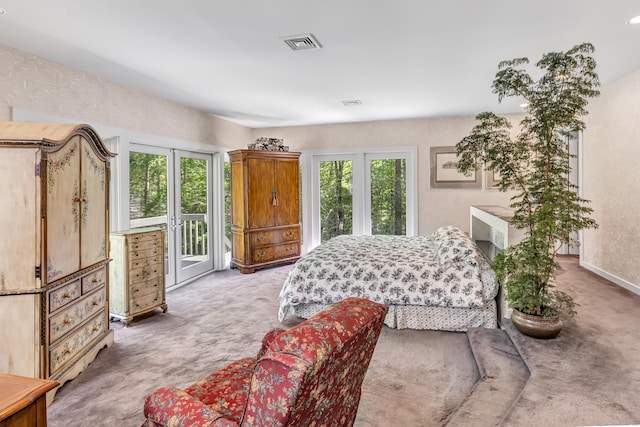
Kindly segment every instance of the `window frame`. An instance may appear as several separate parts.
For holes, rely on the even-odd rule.
[[[411,236],[416,235],[418,228],[418,215],[417,208],[418,204],[417,183],[418,178],[417,163],[417,147],[413,146],[399,147],[344,149],[309,150],[302,152],[301,161],[303,165],[302,176],[302,182],[303,194],[302,207],[304,227],[304,244],[302,250],[304,254],[320,244],[320,197],[319,166],[321,161],[351,160],[353,167],[352,193],[354,197],[353,202],[353,235],[360,235],[371,234],[371,193],[370,160],[379,159],[404,159],[406,166],[406,235]]]

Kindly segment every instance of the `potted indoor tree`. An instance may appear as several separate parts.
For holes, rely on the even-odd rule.
[[[541,338],[555,338],[562,326],[562,320],[570,320],[575,314],[575,304],[571,297],[554,286],[558,267],[556,253],[561,243],[575,245],[572,232],[598,226],[589,216],[592,211],[587,201],[578,196],[576,187],[569,179],[571,154],[568,149],[568,141],[572,134],[583,129],[588,99],[599,95],[599,80],[595,71],[596,63],[591,55],[595,49],[587,42],[563,52],[546,53],[536,65],[542,72],[537,81],[524,68],[529,62],[526,57],[501,62],[492,87],[500,102],[506,97],[516,97],[528,104],[526,117],[520,122],[520,132],[512,139],[510,130],[511,124],[507,119],[487,111],[476,116],[478,122],[470,134],[456,145],[459,158],[458,169],[466,174],[481,166],[500,175],[499,190],[512,191],[511,206],[514,210],[513,225],[525,231],[524,237],[519,243],[507,248],[495,258],[493,266],[497,279],[506,289],[506,299],[513,309],[512,322],[523,333]],[[541,330],[531,328],[540,323]]]

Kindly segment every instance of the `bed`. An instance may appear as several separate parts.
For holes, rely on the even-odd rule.
[[[392,328],[430,329],[452,331],[465,331],[473,327],[497,328],[496,296],[498,288],[493,270],[472,239],[459,228],[445,225],[429,236],[357,236],[349,235],[337,236],[317,247],[301,258],[291,269],[280,292],[278,317],[281,322],[290,314],[304,318],[309,318],[333,303],[350,296],[364,297],[390,306],[384,323]]]

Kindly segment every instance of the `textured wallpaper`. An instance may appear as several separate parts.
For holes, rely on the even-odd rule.
[[[585,231],[583,247],[584,252],[583,261],[598,269],[630,283],[640,289],[640,175],[638,171],[638,161],[640,155],[640,69],[619,81],[602,88],[600,97],[592,101],[588,108],[590,112],[586,119],[587,127],[584,133],[583,154],[583,196],[590,200],[599,229]]]
[[[249,129],[210,115],[163,99],[41,58],[0,44],[0,119],[9,120],[9,106],[74,120],[93,123],[178,139],[231,147],[241,146],[248,142]]]

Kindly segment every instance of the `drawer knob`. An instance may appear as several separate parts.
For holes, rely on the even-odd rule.
[[[98,281],[97,277],[93,277],[91,280],[92,283],[97,283]]]
[[[289,253],[293,252],[294,250],[294,248],[289,247],[285,249],[287,250],[286,251]]]
[[[65,355],[71,353],[71,349],[67,348],[65,348],[62,353],[64,354],[62,355]]]
[[[93,333],[94,332],[99,330],[99,327],[96,325],[95,324],[92,328]]]
[[[263,242],[265,239],[265,237],[263,236],[259,236],[255,239],[259,242]]]
[[[295,236],[295,232],[291,231],[289,231],[285,233],[285,236],[289,238],[293,237]]]
[[[257,256],[261,258],[263,258],[266,254],[266,252],[264,251],[260,251],[262,252],[257,252]]]
[[[62,298],[65,298],[66,299],[71,297],[71,294],[68,292],[66,292],[62,294]]]
[[[71,319],[67,318],[64,318],[63,320],[63,324],[69,324],[71,323]]]
[[[98,301],[94,300],[91,302],[92,307],[93,306],[97,306],[98,305]]]

